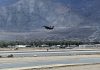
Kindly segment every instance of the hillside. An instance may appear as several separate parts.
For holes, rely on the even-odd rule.
[[[100,13],[99,6],[100,1],[98,0],[81,0],[83,1],[77,0],[76,2],[73,0],[66,0],[68,1],[62,0],[63,1],[59,0],[19,0],[15,2],[10,4],[10,5],[1,6],[0,9],[0,39],[3,40],[31,40],[38,39],[49,40],[47,39],[54,40],[67,40],[65,39],[72,40],[88,40],[92,41],[95,40],[99,40],[99,35],[100,29],[99,25],[100,19]],[[48,26],[52,25],[55,26],[55,29],[52,31],[45,30],[42,26],[45,26],[43,25],[48,25]]]

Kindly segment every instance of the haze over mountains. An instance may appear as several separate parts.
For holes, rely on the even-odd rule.
[[[0,40],[33,40],[37,39],[48,40],[87,40],[91,41],[100,40],[99,36],[100,36],[100,0],[63,0],[9,0],[7,3],[7,0],[5,0],[6,4],[3,2],[1,2],[0,9]],[[46,30],[41,26],[45,26],[43,25],[48,25],[48,26],[52,25],[55,26],[55,29],[51,31]]]

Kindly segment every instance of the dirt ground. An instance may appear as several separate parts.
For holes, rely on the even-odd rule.
[[[14,49],[16,48],[0,48],[0,51],[45,51],[48,49],[51,51],[58,51],[71,50],[81,50],[85,51],[83,50],[87,51],[85,50],[91,50],[89,51],[94,50],[100,50],[100,48],[81,48],[83,49],[79,48],[69,49],[57,49],[59,48],[53,49],[48,48],[44,47],[46,48],[39,47],[35,47],[33,48],[19,48],[16,50]]]
[[[44,69],[38,69],[41,70],[100,70],[100,64],[96,64],[94,65],[87,65],[79,66],[75,66],[63,67],[52,68]]]

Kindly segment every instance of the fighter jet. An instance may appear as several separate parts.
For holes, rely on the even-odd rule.
[[[54,28],[54,26],[42,26],[46,29],[49,30],[53,30]]]

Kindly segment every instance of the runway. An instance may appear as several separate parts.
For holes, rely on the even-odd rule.
[[[79,50],[81,51],[77,50],[79,51],[75,50],[67,50],[61,51],[63,50],[58,51],[54,51],[50,50],[48,52],[46,51],[0,51],[0,55],[3,57],[4,57],[4,58],[0,58],[0,70],[4,70],[10,68],[14,68],[29,67],[42,66],[49,65],[64,64],[88,64],[86,63],[90,64],[95,63],[100,63],[100,55],[99,57],[100,51],[98,50],[89,50],[91,51],[87,50],[83,51]],[[8,54],[13,54],[14,56],[14,58],[5,58],[7,55],[10,55]],[[94,57],[88,57],[93,55],[97,55],[97,57],[93,56]],[[84,58],[80,56],[85,56],[85,58]],[[76,58],[73,58],[74,57]]]
[[[29,67],[41,66],[50,65],[63,64],[89,64],[96,63],[100,63],[100,58],[82,58],[76,59],[72,58],[74,59],[69,59],[66,57],[63,58],[65,59],[55,60],[56,59],[52,60],[45,60],[33,61],[35,60],[30,61],[26,60],[26,61],[15,62],[11,62],[7,63],[8,62],[2,63],[0,63],[0,70],[6,70],[10,68],[16,68]]]
[[[50,56],[67,56],[80,55],[87,55],[100,54],[100,51],[99,50],[85,51],[79,51],[71,50],[67,50],[65,51],[47,51],[49,52],[45,51],[0,51],[0,55],[4,57],[6,57],[8,55],[13,54],[15,58],[16,57],[31,57],[35,56],[39,57]]]

